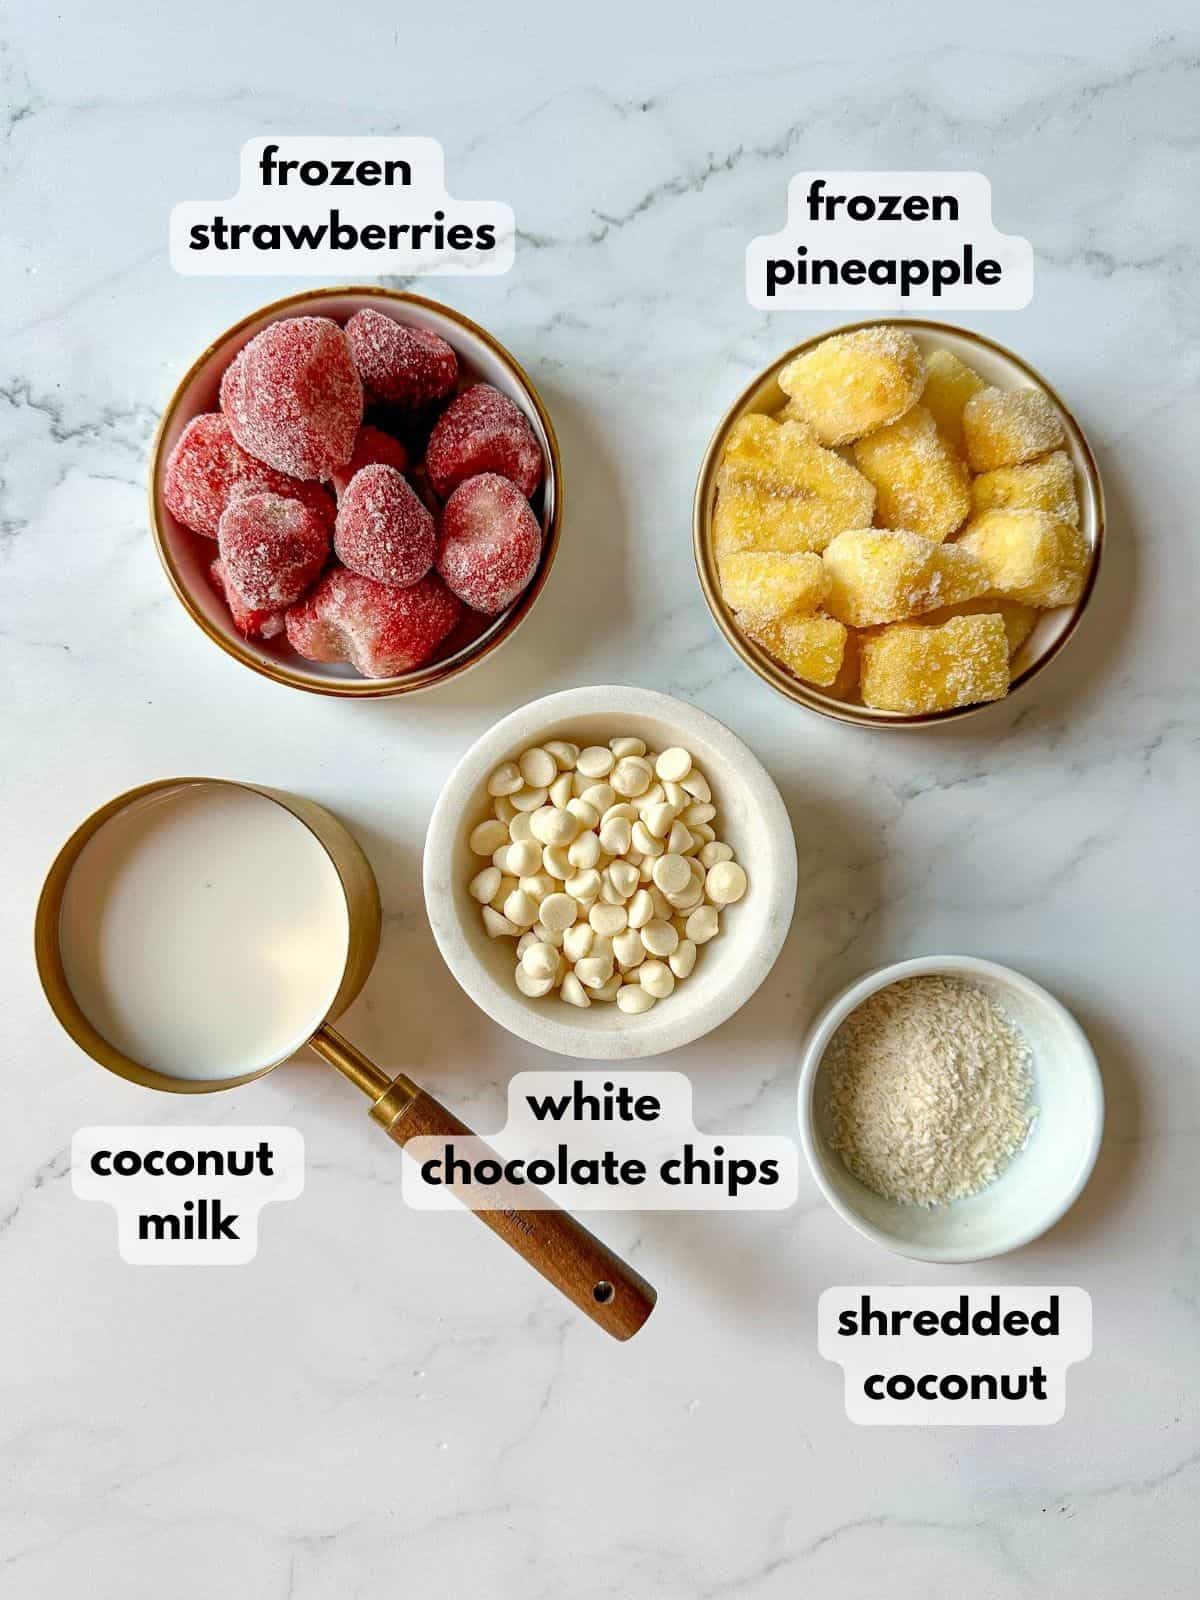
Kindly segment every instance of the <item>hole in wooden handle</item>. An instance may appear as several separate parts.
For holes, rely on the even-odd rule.
[[[603,1280],[595,1284],[592,1292],[594,1300],[599,1304],[607,1304],[612,1301],[615,1291],[613,1285],[609,1282]]]

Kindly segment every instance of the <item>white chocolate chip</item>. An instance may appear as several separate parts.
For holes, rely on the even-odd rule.
[[[561,987],[561,998],[569,1004],[583,1009],[590,1008],[591,1002],[588,993],[581,983],[575,972],[569,971],[564,978]]]
[[[487,788],[490,795],[494,797],[508,797],[520,790],[524,781],[518,766],[512,762],[505,762],[494,771],[488,781]]]
[[[694,768],[681,782],[681,787],[696,800],[706,802],[711,801],[711,791],[708,782],[703,773]]]
[[[596,932],[587,921],[582,921],[568,927],[563,935],[563,951],[569,961],[575,963],[591,954]]]
[[[649,1011],[655,1004],[655,998],[639,984],[622,985],[617,991],[616,1000],[619,1009],[625,1014],[638,1015]]]
[[[556,950],[561,948],[564,936],[562,931],[549,929],[539,919],[529,931],[535,941],[553,946]]]
[[[626,860],[616,859],[605,870],[604,875],[618,894],[622,902],[628,900],[637,890],[639,879],[638,870]]]
[[[595,867],[600,859],[602,842],[595,832],[589,830],[579,834],[567,849],[566,855],[571,867],[576,870]]]
[[[614,1002],[625,981],[624,975],[617,971],[606,983],[591,991],[591,997],[593,1001],[602,1002]]]
[[[675,977],[670,968],[665,962],[658,960],[651,960],[645,962],[638,970],[638,979],[642,988],[656,999],[664,999],[670,996],[675,987]]]
[[[602,880],[598,871],[593,868],[579,871],[566,880],[564,887],[568,895],[581,902],[590,902],[596,899],[600,892]]]
[[[588,921],[598,935],[613,937],[627,927],[627,914],[623,906],[601,903],[594,904],[588,914]]]
[[[559,808],[565,808],[573,795],[573,788],[572,775],[568,772],[560,775],[549,786],[548,797],[551,804]]]
[[[469,891],[473,898],[482,904],[488,904],[494,897],[501,883],[502,873],[495,865],[483,869],[470,881]]]
[[[654,883],[667,896],[682,894],[691,883],[691,874],[688,861],[679,855],[668,853],[661,856],[655,863],[652,874]]]
[[[599,810],[582,798],[572,798],[568,803],[567,809],[570,814],[577,819],[580,828],[588,830],[594,829],[598,826],[600,818]]]
[[[652,781],[652,771],[648,763],[641,756],[631,755],[620,758],[612,772],[611,785],[617,794],[625,798],[633,798],[645,793]]]
[[[556,884],[549,874],[539,872],[534,874],[520,877],[518,881],[519,888],[540,904],[550,894],[555,892]]]
[[[519,888],[508,895],[503,905],[503,915],[518,928],[530,927],[539,917],[539,903],[533,897],[523,890]]]
[[[686,855],[697,848],[697,841],[685,824],[676,820],[672,824],[666,840],[667,850],[672,853]]]
[[[517,812],[510,799],[506,796],[500,796],[493,803],[493,814],[496,819],[508,826]]]
[[[719,930],[719,916],[715,907],[706,904],[697,907],[687,918],[686,927],[686,937],[697,946],[704,944],[714,937]]]
[[[682,784],[692,770],[693,762],[690,752],[681,747],[670,747],[660,754],[655,765],[656,774],[660,780]]]
[[[712,866],[706,877],[705,892],[709,900],[719,907],[735,903],[743,897],[747,888],[747,878],[742,866],[731,860],[723,860]]]
[[[611,750],[603,746],[590,746],[580,751],[576,764],[577,771],[585,777],[595,780],[605,778],[612,771],[615,764],[615,758]]]
[[[534,941],[521,954],[521,968],[531,979],[552,979],[557,973],[559,961],[559,951],[549,944]]]
[[[509,836],[507,827],[497,819],[492,818],[478,824],[472,831],[469,837],[469,842],[472,852],[480,856],[489,857],[498,849],[508,843]]]
[[[645,926],[654,916],[654,903],[650,892],[644,889],[639,889],[630,900],[627,910],[629,926],[634,929],[639,929]]]
[[[548,845],[544,848],[542,854],[542,861],[543,869],[556,879],[563,880],[570,876],[573,869],[570,861],[569,850],[559,846]]]
[[[643,811],[642,819],[649,833],[655,838],[662,840],[670,833],[675,819],[675,808],[666,801],[647,806]]]
[[[654,957],[669,957],[679,945],[679,934],[669,922],[653,920],[640,929],[640,938],[647,952]]]
[[[666,849],[662,840],[656,838],[651,834],[643,821],[639,820],[633,824],[631,836],[632,846],[644,856],[656,858],[662,855]]]
[[[540,747],[533,747],[523,752],[519,759],[518,764],[524,784],[532,788],[547,788],[554,781],[558,771],[557,764],[552,754]]]
[[[708,869],[723,861],[731,861],[734,857],[733,848],[724,842],[712,841],[704,845],[699,852],[699,859],[703,868]]]
[[[506,936],[517,936],[519,932],[518,928],[497,911],[489,906],[483,908],[482,917],[485,928],[489,936],[493,939]]]
[[[548,789],[544,787],[531,788],[527,787],[514,794],[511,798],[511,802],[517,811],[521,812],[530,813],[545,805],[548,795]]]
[[[624,855],[629,850],[632,837],[632,829],[629,820],[623,817],[616,817],[602,823],[599,835],[599,842],[605,851],[614,856]]]
[[[581,983],[588,989],[597,989],[609,981],[613,974],[613,961],[611,955],[598,956],[590,955],[575,963],[575,972]]]
[[[522,964],[516,968],[515,977],[516,985],[521,993],[531,998],[541,998],[548,994],[555,984],[553,974],[544,977],[536,978],[527,972]]]
[[[695,968],[697,957],[697,948],[694,941],[683,937],[669,958],[669,965],[677,980],[684,980],[689,977]]]
[[[568,893],[552,892],[541,901],[539,908],[539,919],[547,929],[560,932],[570,929],[577,919],[579,908],[576,899]]]
[[[592,807],[601,815],[614,805],[616,801],[616,794],[611,785],[607,783],[595,783],[584,789],[579,798]]]
[[[553,757],[560,771],[571,771],[575,766],[579,753],[579,747],[570,742],[558,740],[547,740],[543,746]]]
[[[534,839],[544,844],[557,845],[569,845],[580,830],[579,820],[568,810],[550,806],[544,806],[535,811],[531,817],[530,824]]]
[[[530,818],[528,814],[516,811],[509,824],[509,836],[514,843],[525,842],[533,839]]]
[[[510,844],[506,853],[505,870],[519,877],[524,877],[537,872],[542,865],[543,853],[540,845],[534,841]]]
[[[623,971],[627,971],[640,965],[645,958],[646,952],[642,939],[637,930],[627,927],[619,932],[613,939],[613,949],[615,958]]]
[[[647,745],[641,739],[631,736],[619,736],[609,741],[610,747],[614,755],[618,760],[627,756],[645,757]]]

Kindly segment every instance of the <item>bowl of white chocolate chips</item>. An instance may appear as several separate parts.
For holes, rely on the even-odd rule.
[[[611,1060],[652,1056],[707,1034],[748,1000],[772,968],[791,922],[796,886],[796,852],[790,821],[774,782],[741,740],[705,712],[663,695],[623,685],[566,690],[516,710],[476,742],[448,780],[435,808],[426,840],[424,882],[429,921],[442,954],[460,985],[489,1016],[531,1044],[571,1057]]]
[[[922,725],[970,714],[1027,684],[1060,651],[1075,630],[1092,591],[1103,538],[1103,495],[1094,457],[1076,420],[1044,379],[1016,355],[968,330],[914,319],[849,326],[788,351],[744,392],[718,426],[702,464],[694,508],[695,552],[702,588],[721,632],[746,664],[788,698],[841,720],[876,726]]]

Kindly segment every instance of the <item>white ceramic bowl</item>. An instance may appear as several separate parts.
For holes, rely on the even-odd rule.
[[[366,698],[397,695],[435,686],[476,665],[514,634],[543,590],[558,548],[562,511],[562,470],[551,420],[532,382],[513,357],[491,334],[451,307],[408,293],[373,286],[320,288],[273,301],[224,332],[192,363],[164,412],[153,448],[150,478],[150,525],[170,584],[189,615],[214,643],[250,669],[290,687],[337,697]],[[537,574],[511,607],[494,619],[467,613],[433,660],[407,673],[387,679],[363,679],[348,664],[311,662],[290,649],[285,639],[247,640],[235,630],[227,608],[212,586],[208,569],[216,554],[216,543],[179,525],[163,503],[162,484],[170,453],[187,424],[200,414],[218,409],[220,377],[234,356],[266,326],[284,318],[311,315],[332,318],[342,324],[363,307],[380,310],[407,325],[436,332],[456,350],[463,378],[485,382],[500,390],[523,411],[543,451],[546,476],[533,501],[543,529],[543,555]]]
[[[836,1211],[861,1234],[897,1254],[929,1262],[950,1263],[978,1260],[1011,1252],[1037,1238],[1060,1219],[1083,1191],[1099,1152],[1104,1116],[1103,1086],[1093,1049],[1076,1020],[1051,994],[1021,974],[991,962],[964,956],[929,956],[879,968],[847,987],[820,1015],[805,1044],[799,1084],[799,1119],[802,1144],[819,1188]],[[1029,1141],[997,1180],[978,1195],[935,1209],[899,1204],[876,1195],[850,1173],[828,1142],[828,1113],[822,1065],[828,1044],[845,1018],[873,993],[901,980],[933,973],[960,977],[989,993],[1024,1033],[1033,1055],[1034,1102],[1039,1111]]]
[[[626,1060],[652,1056],[695,1040],[725,1021],[749,999],[770,972],[789,929],[796,897],[797,861],[791,822],[778,789],[760,762],[728,728],[695,707],[659,693],[627,686],[595,686],[559,692],[524,706],[505,717],[471,747],[447,780],[432,815],[424,854],[424,890],[429,921],[443,957],[462,988],[493,1019],[526,1042],[559,1054],[583,1059]],[[514,987],[514,942],[489,939],[467,885],[482,863],[469,849],[468,834],[492,809],[485,782],[498,764],[547,739],[560,738],[586,745],[621,735],[641,737],[652,750],[678,744],[689,749],[711,784],[721,834],[746,870],[750,884],[745,897],[722,914],[720,935],[702,948],[695,972],[647,1014],[628,1016],[609,1003],[578,1010],[555,996],[529,1000]]]

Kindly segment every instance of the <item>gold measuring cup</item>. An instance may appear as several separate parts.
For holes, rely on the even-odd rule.
[[[347,1009],[365,983],[378,951],[381,921],[379,892],[373,872],[358,842],[332,814],[310,800],[264,787],[208,778],[172,778],[145,785],[115,798],[80,826],[61,849],[45,881],[35,920],[35,953],[42,986],[56,1017],[75,1042],[101,1066],[135,1083],[162,1091],[192,1093],[229,1089],[260,1077],[281,1063],[275,1059],[235,1076],[217,1080],[172,1077],[121,1052],[93,1026],[72,993],[63,962],[59,921],[68,880],[85,845],[117,814],[149,797],[199,784],[250,791],[282,807],[307,828],[322,848],[337,873],[348,911],[349,940],[334,998],[307,1043],[311,1048],[372,1100],[370,1115],[401,1148],[414,1136],[457,1137],[471,1135],[463,1123],[405,1075],[389,1076],[330,1025]],[[622,1341],[635,1334],[655,1307],[655,1289],[563,1209],[476,1209],[466,1188],[454,1192],[493,1231],[609,1335]]]

